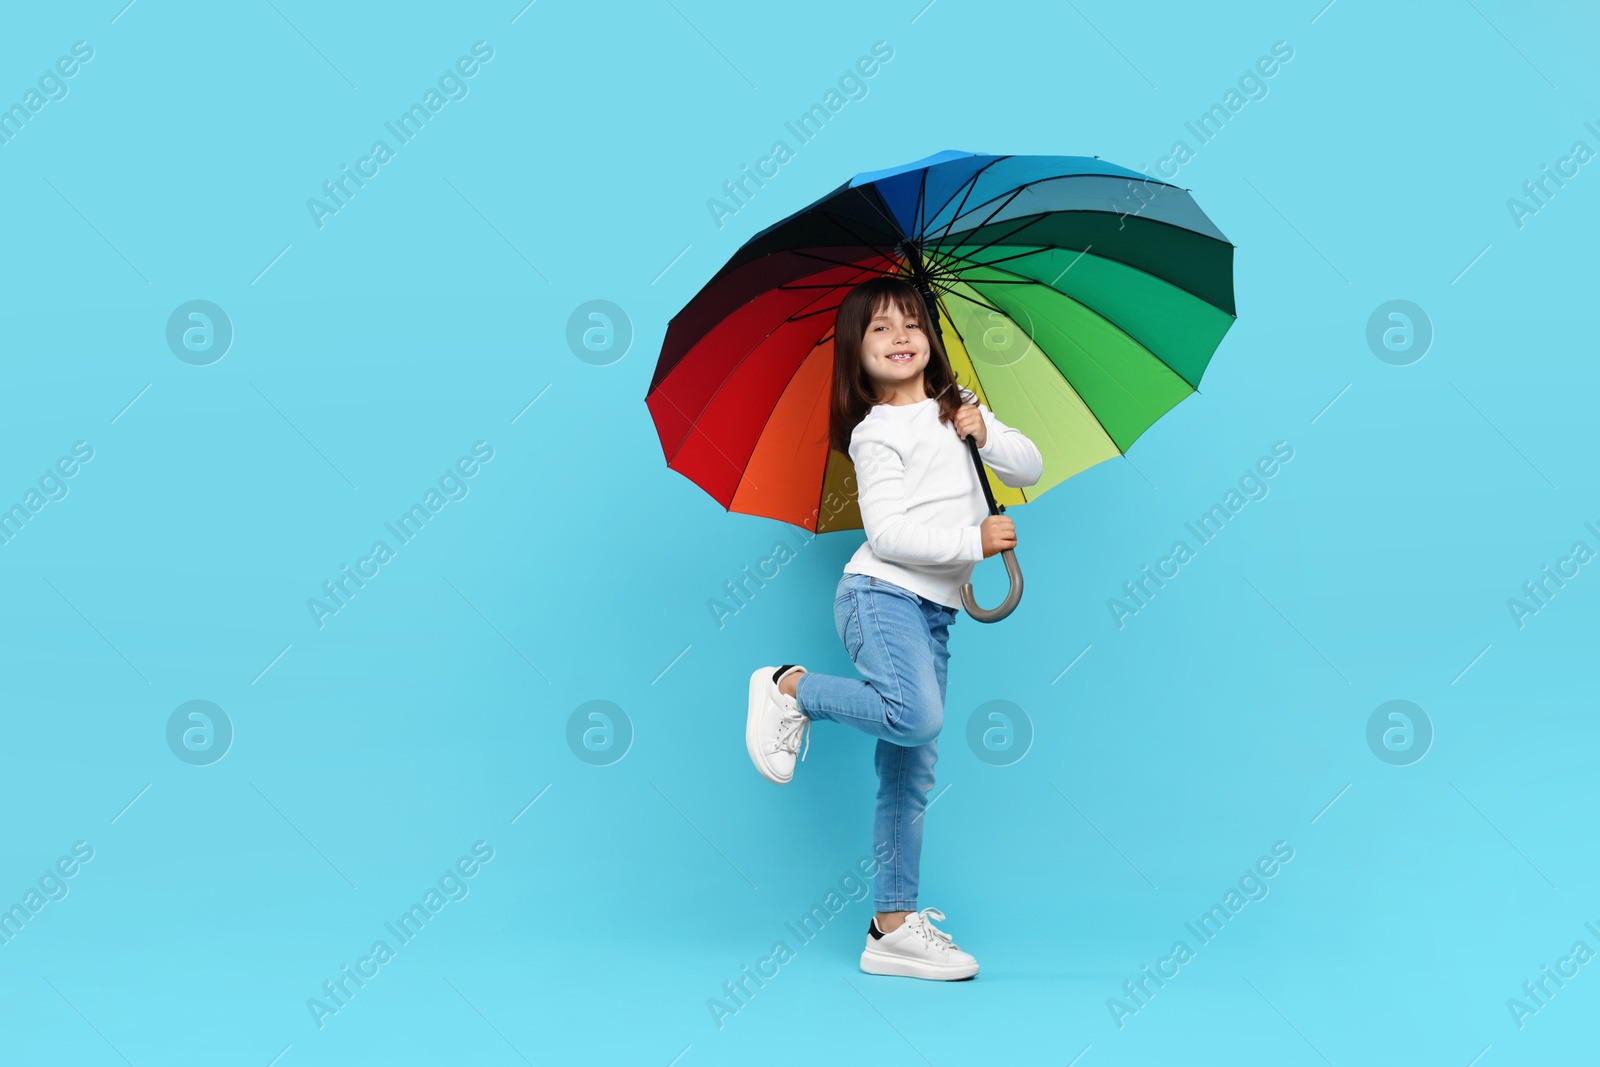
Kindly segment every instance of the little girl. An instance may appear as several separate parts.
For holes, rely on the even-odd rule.
[[[1022,432],[1004,425],[970,391],[957,389],[954,372],[937,334],[927,326],[922,295],[902,278],[883,276],[854,287],[841,303],[836,317],[830,442],[854,462],[865,542],[847,563],[833,603],[836,629],[861,678],[813,674],[797,664],[760,667],[750,678],[746,747],[759,772],[777,785],[791,781],[802,740],[814,720],[836,721],[878,738],[874,762],[879,779],[874,824],[875,853],[886,856],[875,873],[875,909],[859,967],[866,973],[949,980],[976,976],[978,962],[928,919],[945,917],[937,908],[916,909],[923,818],[932,785],[946,692],[947,638],[975,563],[1017,544],[1011,518],[990,514],[965,438],[972,437],[984,462],[1008,487],[1036,485],[1044,472],[1041,452]]]

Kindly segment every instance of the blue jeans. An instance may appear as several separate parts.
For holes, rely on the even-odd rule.
[[[795,700],[809,719],[839,722],[878,738],[874,762],[879,779],[874,822],[874,850],[881,842],[893,849],[889,859],[879,863],[875,877],[875,909],[881,912],[916,910],[924,811],[932,788],[945,700],[948,628],[958,612],[880,578],[846,573],[839,582],[834,607],[836,629],[861,679],[806,672],[799,676]]]

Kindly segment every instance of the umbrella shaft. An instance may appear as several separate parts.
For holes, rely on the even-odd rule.
[[[914,246],[907,246],[906,251],[913,269],[913,282],[921,292],[927,311],[927,316],[933,324],[934,331],[943,347],[942,327],[938,310],[937,299],[932,289],[931,282],[923,271],[920,256]],[[991,516],[1003,513],[1005,507],[997,504],[975,441],[969,435],[966,440]]]

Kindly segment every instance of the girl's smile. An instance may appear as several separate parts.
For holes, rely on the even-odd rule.
[[[930,345],[917,316],[905,316],[898,307],[891,305],[881,310],[868,324],[861,348],[861,356],[864,368],[886,402],[900,404],[916,402],[925,398],[922,373],[929,361]]]

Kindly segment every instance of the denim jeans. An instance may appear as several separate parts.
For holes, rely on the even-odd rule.
[[[882,912],[916,910],[924,809],[932,786],[945,699],[948,629],[958,612],[880,578],[846,573],[839,582],[834,607],[836,629],[861,679],[804,672],[798,680],[795,700],[809,719],[839,722],[878,738],[874,761],[879,780],[873,829],[875,852],[881,842],[893,849],[890,859],[879,863],[875,878],[875,909]]]

